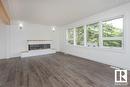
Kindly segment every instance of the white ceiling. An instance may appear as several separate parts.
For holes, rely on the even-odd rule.
[[[127,3],[129,0],[5,0],[7,1],[12,15],[14,19],[18,20],[27,21],[33,23],[48,25],[63,25],[71,23],[80,19],[94,14],[99,12],[104,11],[111,8]]]

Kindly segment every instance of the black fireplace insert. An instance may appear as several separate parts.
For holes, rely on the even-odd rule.
[[[50,49],[50,44],[29,44],[28,46],[28,50],[37,50],[46,49]]]

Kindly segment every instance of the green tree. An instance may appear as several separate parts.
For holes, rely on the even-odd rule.
[[[81,27],[77,27],[76,30],[76,41],[77,45],[84,45],[84,27],[82,25]]]
[[[111,24],[105,23],[103,23],[103,37],[122,37],[123,36],[123,32],[122,29],[115,27]],[[122,41],[120,40],[103,40],[103,44],[104,46],[113,47],[121,47],[122,45]]]
[[[123,34],[122,29],[115,27],[111,24],[103,23],[103,36],[106,37],[121,37]]]
[[[96,24],[91,24],[87,26],[87,42],[90,43],[94,43],[98,45],[99,45],[99,23],[94,23]]]

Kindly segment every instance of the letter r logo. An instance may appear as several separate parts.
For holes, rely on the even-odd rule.
[[[118,83],[127,83],[127,70],[115,70],[115,82]]]

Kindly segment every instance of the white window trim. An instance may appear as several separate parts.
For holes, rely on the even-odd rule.
[[[77,45],[76,40],[76,28],[74,28],[74,45]]]
[[[100,20],[99,24],[100,28],[99,29],[99,47],[102,48],[103,46],[103,39],[102,41],[103,35],[102,26],[102,22]]]
[[[102,40],[123,40],[123,37],[103,37]]]
[[[65,41],[67,45],[69,44],[68,41],[68,29],[66,29],[66,41]]]
[[[121,18],[123,18],[123,36],[121,37],[103,37],[103,30],[101,26],[102,34],[102,46],[103,44],[103,40],[121,40],[122,42],[122,46],[120,47],[113,47],[101,46],[104,48],[109,48],[113,49],[111,48],[116,49],[123,49],[124,47],[124,15],[120,15],[122,16],[115,17],[108,19],[107,19],[103,21],[101,21],[101,24],[104,22],[113,20]]]
[[[119,50],[120,49],[124,49],[124,32],[125,34],[124,29],[124,19],[125,19],[124,15],[122,15],[120,16],[115,17],[104,19],[106,20],[102,20],[87,24],[88,25],[96,23],[99,23],[100,28],[98,29],[100,29],[99,32],[99,46],[97,47],[90,47],[86,46],[88,45],[87,39],[87,35],[86,30],[87,32],[87,26],[85,25],[83,25],[84,29],[84,45],[83,46],[81,45],[77,45],[76,40],[76,29],[77,27],[72,28],[74,29],[74,44],[69,44],[70,45],[81,47],[92,48],[98,48],[96,49],[101,48],[107,49],[106,48],[109,50],[118,49]],[[120,19],[118,18],[123,18],[123,36],[121,37],[103,37],[103,34],[102,23],[106,21],[110,21],[116,19]],[[111,47],[103,46],[103,40],[121,40],[122,42],[122,47]],[[68,46],[68,28],[66,31],[67,31],[66,36],[66,40]],[[71,28],[70,28],[69,29],[73,29]],[[111,49],[108,49],[109,48]]]
[[[85,24],[84,26],[84,45],[86,48],[87,44],[87,28]]]
[[[117,19],[122,18],[124,19],[124,15],[121,15],[119,16],[107,18],[103,20],[100,20],[100,22],[104,22],[113,20]]]

